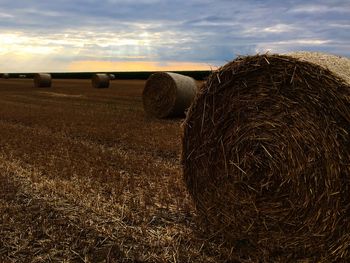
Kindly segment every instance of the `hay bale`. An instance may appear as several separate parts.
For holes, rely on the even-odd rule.
[[[287,55],[306,61],[314,63],[323,67],[327,68],[331,71],[336,74],[341,78],[345,80],[348,83],[350,83],[350,59],[346,57],[337,56],[325,53],[317,52],[312,52],[298,51],[300,52],[295,52],[287,54]]]
[[[92,84],[93,88],[108,88],[110,83],[110,78],[108,74],[107,74],[97,73],[99,74],[94,74],[92,78]]]
[[[182,161],[185,182],[196,206],[202,226],[216,237],[224,240],[239,262],[320,262],[350,262],[350,80],[350,59],[325,54],[320,64],[319,54],[306,53],[302,56],[298,55],[259,55],[239,58],[227,64],[212,74],[191,106],[184,125]]]
[[[173,117],[183,116],[185,112],[191,104],[195,96],[197,88],[195,80],[190,77],[174,73],[164,72],[159,72],[151,75],[145,85],[143,92],[143,103],[144,109],[147,114],[158,118]]]
[[[2,76],[3,79],[9,79],[10,77],[11,76],[7,73],[3,73]]]
[[[34,74],[34,87],[36,88],[51,87],[52,81],[51,75],[47,73],[38,73]]]

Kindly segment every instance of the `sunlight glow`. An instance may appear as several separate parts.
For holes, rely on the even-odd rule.
[[[23,32],[6,32],[0,33],[0,54],[2,57],[2,62],[0,62],[0,70],[16,72],[53,71],[145,71],[172,70],[208,70],[211,66],[204,63],[182,62],[169,61],[165,62],[157,61],[158,54],[157,53],[162,47],[170,48],[190,40],[189,36],[167,31],[154,33],[150,33],[145,30],[145,25],[137,25],[138,31],[131,33],[127,31],[123,32],[95,32],[90,30],[80,31],[68,30],[47,35],[34,34],[30,34]]]
[[[88,71],[148,71],[181,70],[209,70],[214,67],[204,63],[180,62],[173,62],[161,63],[154,61],[133,61],[119,62],[97,61],[77,61],[70,64],[68,68],[69,71],[83,72]]]

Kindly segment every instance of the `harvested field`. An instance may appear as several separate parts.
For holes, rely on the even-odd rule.
[[[181,127],[182,119],[156,121],[144,115],[141,97],[145,81],[114,80],[108,89],[91,89],[91,80],[55,80],[55,85],[48,91],[34,89],[31,79],[1,80],[0,84],[0,262],[192,262],[223,262],[228,251],[215,244],[203,239],[194,222],[194,208],[185,188],[179,163]]]

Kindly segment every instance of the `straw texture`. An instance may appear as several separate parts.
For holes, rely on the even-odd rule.
[[[182,161],[185,182],[198,211],[200,223],[210,237],[217,238],[232,249],[231,260],[242,262],[350,262],[350,226],[350,97],[349,74],[349,59],[325,54],[320,64],[320,53],[299,53],[288,55],[261,55],[241,57],[227,64],[212,74],[196,98],[189,111],[184,127]]]
[[[163,72],[159,72],[151,75],[147,81],[143,93],[143,103],[145,112],[149,115],[158,118],[175,117],[184,116],[185,112],[191,104],[195,96],[197,88],[196,82],[193,78],[175,73]]]

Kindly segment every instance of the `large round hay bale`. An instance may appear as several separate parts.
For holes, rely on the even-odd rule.
[[[2,76],[3,79],[9,79],[10,75],[7,73],[3,73]]]
[[[195,96],[197,88],[196,82],[193,78],[175,73],[163,72],[159,72],[151,75],[145,85],[143,92],[143,104],[145,112],[149,115],[157,118],[174,117],[182,116],[191,104]]]
[[[52,79],[50,74],[46,73],[38,73],[34,74],[34,87],[36,88],[51,87]]]
[[[182,161],[185,182],[196,206],[202,226],[210,233],[219,238],[232,250],[232,257],[241,262],[350,262],[350,71],[350,60],[330,55],[313,53],[298,53],[290,55],[259,55],[238,58],[219,69],[210,76],[190,108],[184,126]]]
[[[99,74],[94,74],[92,77],[92,84],[93,88],[108,88],[110,83],[110,78],[108,74],[98,73]]]

